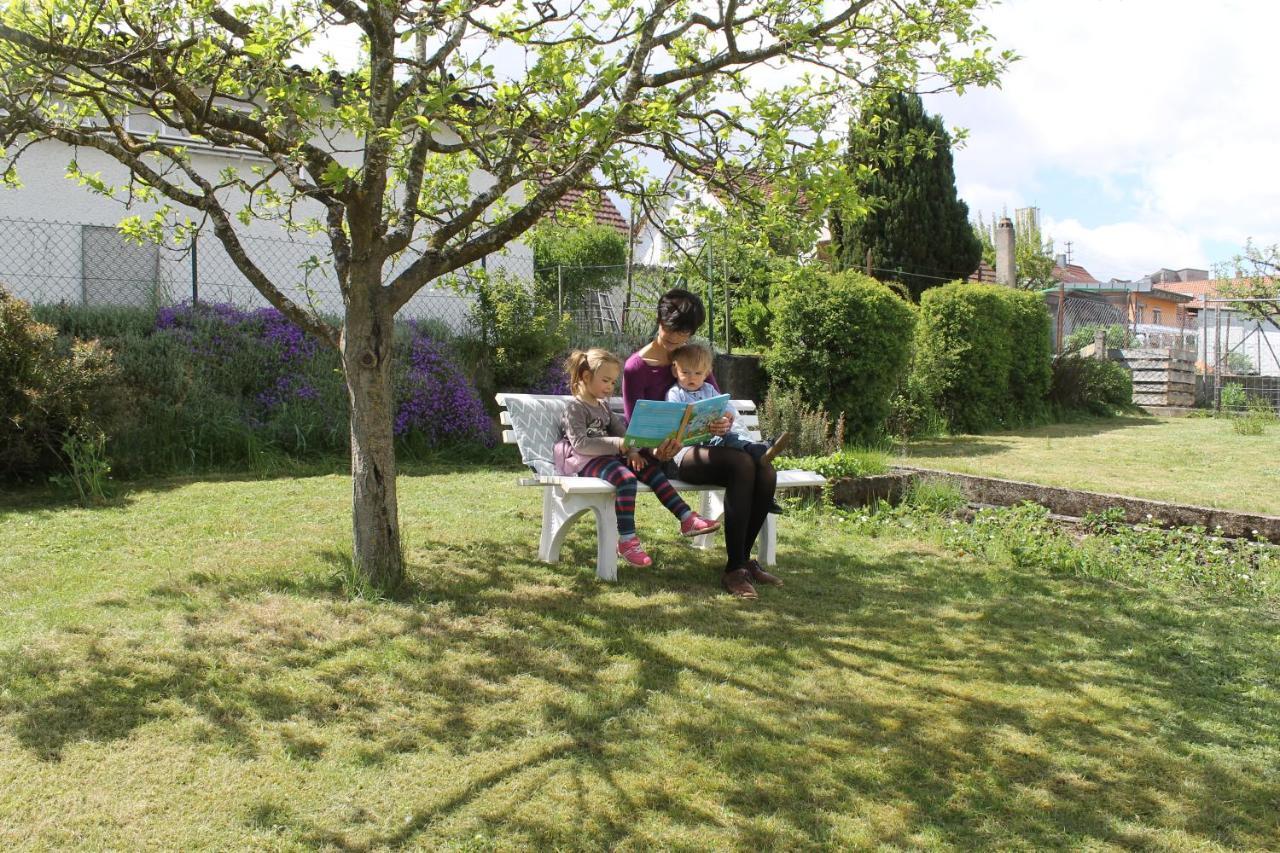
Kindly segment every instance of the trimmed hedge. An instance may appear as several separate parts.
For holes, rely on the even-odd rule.
[[[889,399],[908,369],[915,312],[911,306],[883,284],[858,272],[827,274],[805,269],[773,293],[771,308],[774,315],[771,327],[772,345],[764,359],[775,386],[799,391],[810,404],[823,407],[834,419],[844,414],[847,440],[868,443],[881,437],[889,410]]]
[[[945,419],[951,432],[978,432],[994,428],[1013,426],[1045,418],[1047,411],[1045,400],[1051,382],[1051,340],[1049,315],[1039,294],[990,285],[955,282],[925,291],[921,299],[912,382]]]

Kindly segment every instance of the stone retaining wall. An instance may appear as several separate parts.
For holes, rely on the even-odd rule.
[[[880,498],[895,504],[905,495],[911,483],[918,479],[941,481],[954,485],[970,502],[1003,506],[1012,506],[1028,501],[1040,504],[1057,515],[1079,517],[1113,508],[1123,509],[1125,521],[1130,524],[1147,523],[1173,527],[1200,526],[1211,532],[1220,527],[1222,535],[1238,538],[1259,537],[1280,545],[1280,517],[1070,489],[1002,479],[960,474],[938,470],[899,466],[887,475],[833,480],[829,491],[837,504],[852,506],[867,505]]]

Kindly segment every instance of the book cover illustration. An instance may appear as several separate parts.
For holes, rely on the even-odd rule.
[[[626,434],[628,446],[655,448],[669,438],[675,438],[685,445],[697,444],[712,437],[706,425],[723,416],[728,408],[731,395],[723,394],[705,400],[687,404],[666,401],[640,400],[636,402]]]

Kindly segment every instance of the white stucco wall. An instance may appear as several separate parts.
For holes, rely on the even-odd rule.
[[[138,247],[115,241],[100,226],[111,228],[134,213],[146,218],[156,210],[156,204],[138,203],[130,207],[96,194],[65,177],[73,149],[60,143],[45,142],[28,149],[19,164],[20,188],[0,190],[0,281],[19,297],[37,303],[104,303],[137,304],[181,302],[192,298],[192,260],[187,248],[172,245]],[[327,240],[287,234],[277,223],[259,220],[241,228],[247,252],[279,287],[298,301],[334,313],[341,312],[341,299],[331,264]],[[245,307],[266,306],[266,301],[239,273],[208,225],[197,244],[198,293],[201,301],[226,301]],[[465,326],[472,298],[450,287],[427,285],[410,300],[399,316],[419,319],[436,318],[459,330]],[[228,167],[246,170],[263,161],[233,152],[192,149],[192,161],[203,174],[213,177]],[[125,184],[128,171],[96,150],[75,151],[82,171],[101,174],[108,183]],[[517,276],[532,277],[532,251],[518,242],[486,260],[488,268],[505,267]],[[476,171],[468,182],[476,192],[492,184],[492,177]],[[412,261],[412,250],[388,268],[388,277]],[[308,272],[302,267],[310,257],[322,263]],[[353,139],[339,148],[355,148]]]

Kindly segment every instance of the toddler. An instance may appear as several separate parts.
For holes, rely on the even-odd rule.
[[[701,344],[687,343],[671,353],[673,375],[676,381],[667,392],[666,399],[673,402],[690,403],[708,399],[722,393],[705,382],[711,371],[713,358],[710,350]],[[730,403],[726,403],[726,412],[734,417],[729,431],[723,436],[715,436],[703,442],[706,446],[721,446],[742,450],[769,464],[789,443],[789,433],[783,432],[772,441],[758,442],[751,439],[735,407]]]
[[[717,530],[720,524],[700,517],[680,497],[663,473],[662,467],[650,453],[626,447],[624,436],[626,431],[622,418],[611,411],[608,404],[622,369],[621,359],[601,347],[571,353],[566,362],[570,391],[573,397],[562,416],[563,437],[555,447],[555,466],[561,474],[603,478],[616,487],[615,507],[619,536],[618,553],[630,564],[642,567],[652,565],[652,559],[644,550],[636,533],[634,514],[637,481],[645,482],[668,510],[680,520],[680,533],[685,536],[697,536]]]

